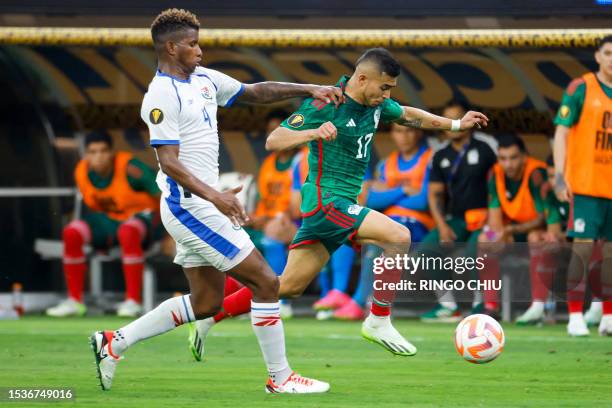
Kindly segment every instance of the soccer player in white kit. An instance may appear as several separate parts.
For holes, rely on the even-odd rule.
[[[95,356],[100,384],[103,390],[110,390],[117,364],[126,350],[135,343],[169,331],[183,324],[215,315],[221,309],[226,272],[252,290],[251,319],[269,374],[265,390],[271,393],[308,393],[327,392],[330,384],[301,376],[292,371],[286,359],[283,325],[279,315],[278,279],[240,226],[249,219],[235,195],[241,187],[225,192],[217,192],[219,143],[217,127],[217,107],[230,107],[237,99],[243,102],[266,103],[299,96],[310,96],[339,104],[343,100],[340,88],[272,82],[244,84],[220,72],[198,66],[203,56],[198,44],[199,23],[195,15],[185,10],[170,9],[161,13],[153,22],[151,31],[158,59],[158,69],[143,100],[141,116],[148,126],[152,145],[155,149],[160,167],[156,181],[162,191],[161,210],[163,224],[176,242],[177,252],[174,262],[182,266],[190,287],[190,294],[166,300],[153,310],[118,330],[95,332],[90,339]]]

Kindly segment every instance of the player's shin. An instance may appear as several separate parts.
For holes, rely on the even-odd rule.
[[[283,323],[280,317],[280,306],[279,302],[271,303],[260,303],[251,301],[251,320],[252,326],[259,343],[271,380],[277,385],[281,385],[291,376],[292,372],[286,357]]]

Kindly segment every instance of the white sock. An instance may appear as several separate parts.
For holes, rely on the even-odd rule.
[[[126,349],[139,341],[153,337],[171,330],[185,323],[194,321],[195,319],[190,300],[190,295],[185,295],[168,299],[149,312],[115,332],[114,338],[111,347],[116,355],[122,354]]]
[[[286,357],[283,323],[280,317],[280,307],[279,302],[273,303],[258,303],[251,300],[251,318],[252,326],[259,343],[270,377],[276,385],[282,384],[288,379],[292,372]]]
[[[570,321],[577,320],[583,320],[583,314],[580,312],[574,312],[569,314],[569,319]]]
[[[439,303],[443,306],[449,309],[453,310],[457,309],[457,305],[454,298],[452,291],[440,290],[436,290],[436,295]]]
[[[457,306],[456,302],[452,301],[441,301],[440,304],[441,305],[446,308],[452,310],[456,310],[458,306]]]

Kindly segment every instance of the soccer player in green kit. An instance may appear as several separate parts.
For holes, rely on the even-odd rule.
[[[301,190],[302,202],[301,208],[303,221],[290,247],[287,264],[280,278],[279,297],[298,297],[328,261],[331,254],[341,245],[349,241],[361,244],[373,244],[383,248],[386,257],[407,253],[410,247],[410,230],[385,215],[356,204],[371,153],[372,142],[380,121],[391,122],[422,129],[451,130],[457,131],[487,125],[489,119],[482,113],[470,111],[459,121],[434,115],[419,109],[400,105],[390,98],[391,90],[396,86],[401,66],[388,51],[382,48],[375,48],[366,51],[357,61],[352,76],[343,76],[336,85],[343,89],[345,102],[337,107],[332,103],[310,98],[305,100],[301,107],[268,136],[266,147],[269,151],[290,149],[305,143],[309,145],[309,174]],[[387,270],[374,279],[381,281],[374,291],[371,312],[362,325],[362,335],[396,355],[413,356],[417,350],[391,325],[390,312],[396,291],[382,288],[383,284],[397,282],[401,277],[400,270]],[[250,292],[244,288],[225,298],[222,311],[219,315],[197,322],[197,335],[192,340],[191,351],[201,359],[204,352],[203,339],[214,324],[228,316],[234,316],[250,311]]]

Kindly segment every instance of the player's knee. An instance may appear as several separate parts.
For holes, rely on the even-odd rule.
[[[86,243],[90,242],[91,233],[87,224],[79,220],[71,222],[63,228],[62,238],[66,248],[79,247]]]
[[[387,235],[386,239],[388,244],[401,245],[410,245],[411,241],[411,235],[410,231],[406,226],[396,223],[391,231]]]
[[[140,245],[146,231],[144,226],[141,221],[137,220],[128,220],[120,225],[117,232],[119,241],[121,246],[127,246]]]
[[[527,239],[528,243],[536,243],[541,242],[543,237],[541,236],[543,235],[541,231],[537,230],[538,231],[530,231],[527,235]]]

